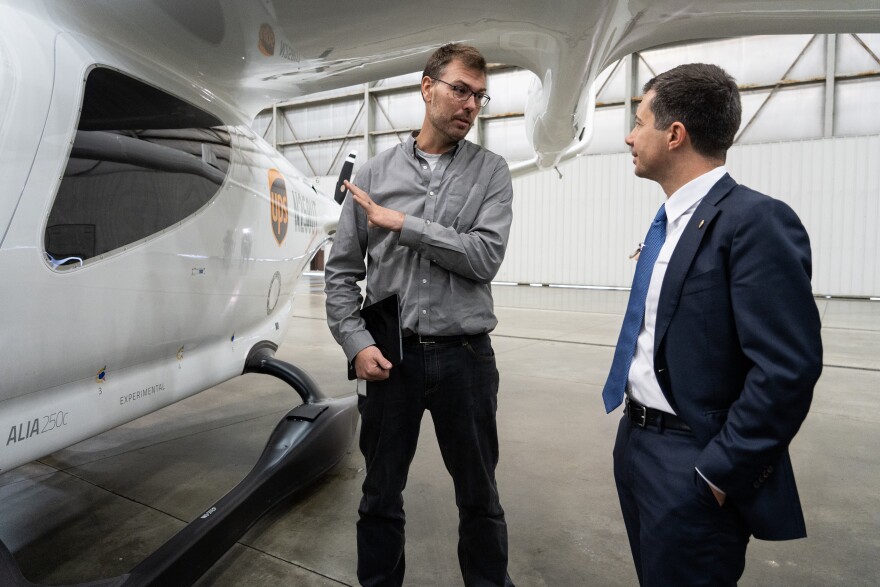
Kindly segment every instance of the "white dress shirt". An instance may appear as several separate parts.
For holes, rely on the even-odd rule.
[[[692,180],[680,188],[668,198],[665,204],[667,220],[666,238],[654,266],[646,298],[645,315],[638,339],[628,378],[628,391],[631,397],[643,405],[669,413],[675,413],[663,393],[657,380],[654,368],[654,337],[658,304],[663,281],[669,261],[684,230],[695,210],[706,194],[727,172],[724,166],[720,166]]]

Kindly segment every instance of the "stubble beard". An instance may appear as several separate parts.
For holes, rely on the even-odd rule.
[[[473,122],[469,123],[466,129],[460,130],[457,125],[457,121],[454,115],[443,119],[438,115],[431,113],[430,118],[432,125],[438,133],[447,138],[454,144],[465,138],[473,126]]]

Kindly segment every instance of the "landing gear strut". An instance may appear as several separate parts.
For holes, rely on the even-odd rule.
[[[324,397],[317,385],[302,369],[273,357],[277,346],[269,342],[256,345],[246,361],[244,373],[262,373],[277,377],[292,386],[302,398],[304,403],[292,409],[284,416],[270,436],[261,456],[251,471],[238,485],[125,575],[82,584],[78,587],[103,587],[180,586],[191,585],[219,559],[258,519],[286,497],[310,484],[337,464],[351,446],[358,417],[356,396],[331,399]],[[12,587],[38,587],[23,576],[14,557],[0,540],[0,585]]]

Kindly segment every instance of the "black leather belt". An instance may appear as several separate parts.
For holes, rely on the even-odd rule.
[[[452,344],[465,344],[472,340],[486,335],[485,334],[467,335],[434,336],[414,334],[402,337],[403,344],[412,345]]]
[[[691,428],[680,418],[676,415],[644,406],[629,397],[625,397],[625,413],[634,425],[644,428],[648,426],[655,426],[660,430],[667,429],[685,432],[692,432]]]

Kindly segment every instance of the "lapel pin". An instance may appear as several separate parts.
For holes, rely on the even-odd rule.
[[[703,226],[705,221],[702,218],[698,225],[698,229],[701,229]]]

